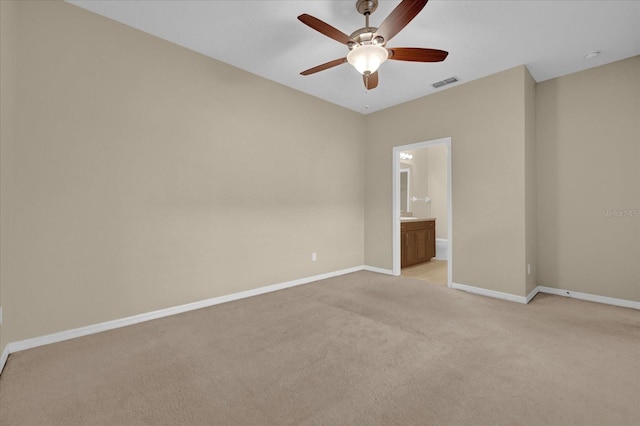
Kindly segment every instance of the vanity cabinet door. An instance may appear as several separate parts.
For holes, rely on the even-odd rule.
[[[427,255],[428,254],[427,243],[427,229],[422,229],[417,231],[416,232],[416,263],[424,262],[430,259]]]
[[[435,230],[432,228],[420,229],[422,230],[417,231],[417,236],[416,240],[417,246],[417,263],[420,263],[428,261],[435,256]]]
[[[431,229],[427,229],[426,242],[426,256],[427,260],[429,260],[436,256],[436,241],[435,228],[429,228]]]
[[[400,247],[401,253],[401,268],[407,266],[406,256],[407,254],[407,232],[404,223],[401,223],[401,243]]]
[[[401,223],[401,267],[409,266],[428,261],[435,256],[435,220],[426,220],[406,223]]]
[[[406,232],[406,265],[412,265],[418,263],[418,232],[414,230],[411,230]]]

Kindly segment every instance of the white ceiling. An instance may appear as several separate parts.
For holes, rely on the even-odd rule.
[[[285,1],[155,0],[135,1],[67,0],[74,4],[143,31],[271,80],[342,106],[366,114],[445,89],[433,89],[432,83],[454,76],[461,80],[460,84],[524,64],[538,82],[640,54],[640,1],[518,0],[431,0],[417,17],[388,43],[387,47],[425,47],[449,51],[449,57],[442,63],[384,62],[379,71],[380,83],[377,89],[366,92],[360,74],[347,63],[309,76],[300,76],[299,72],[328,61],[346,56],[347,47],[306,26],[296,19],[301,13],[309,13],[348,34],[364,26],[364,17],[355,10],[355,0],[314,1],[310,0]],[[382,1],[371,18],[371,26],[378,26],[400,1]],[[602,51],[598,58],[587,60],[584,56],[591,51]]]

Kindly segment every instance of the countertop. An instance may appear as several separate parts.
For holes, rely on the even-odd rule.
[[[402,222],[410,222],[429,221],[434,221],[438,219],[434,218],[426,218],[406,217],[401,217],[400,220]]]

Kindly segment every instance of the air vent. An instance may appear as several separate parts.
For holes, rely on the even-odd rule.
[[[459,78],[455,76],[437,82],[432,84],[433,87],[437,89],[447,85],[455,83],[459,81]]]

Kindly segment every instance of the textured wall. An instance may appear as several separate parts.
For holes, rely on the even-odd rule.
[[[356,160],[364,157],[364,116],[266,80],[62,2],[32,1],[19,3],[17,100],[15,119],[16,140],[13,161],[14,224],[12,274],[2,287],[6,333],[2,342],[10,342],[290,280],[362,265],[364,248],[364,164]],[[318,252],[318,262],[311,262],[311,252]]]
[[[537,136],[539,267],[539,285],[636,301],[640,300],[640,98],[640,56],[540,83],[537,87]]]
[[[525,174],[525,231],[526,245],[525,262],[529,267],[526,271],[526,293],[529,294],[537,287],[538,281],[537,271],[539,267],[537,257],[538,232],[537,227],[537,153],[536,126],[536,83],[528,71],[529,70],[525,70],[525,156],[524,160]]]
[[[3,308],[3,316],[6,316],[6,306],[5,289],[11,278],[12,230],[13,200],[13,154],[15,142],[15,113],[17,62],[17,31],[18,13],[17,2],[11,1],[0,1],[0,304]],[[0,355],[7,341],[6,319],[0,327]]]

